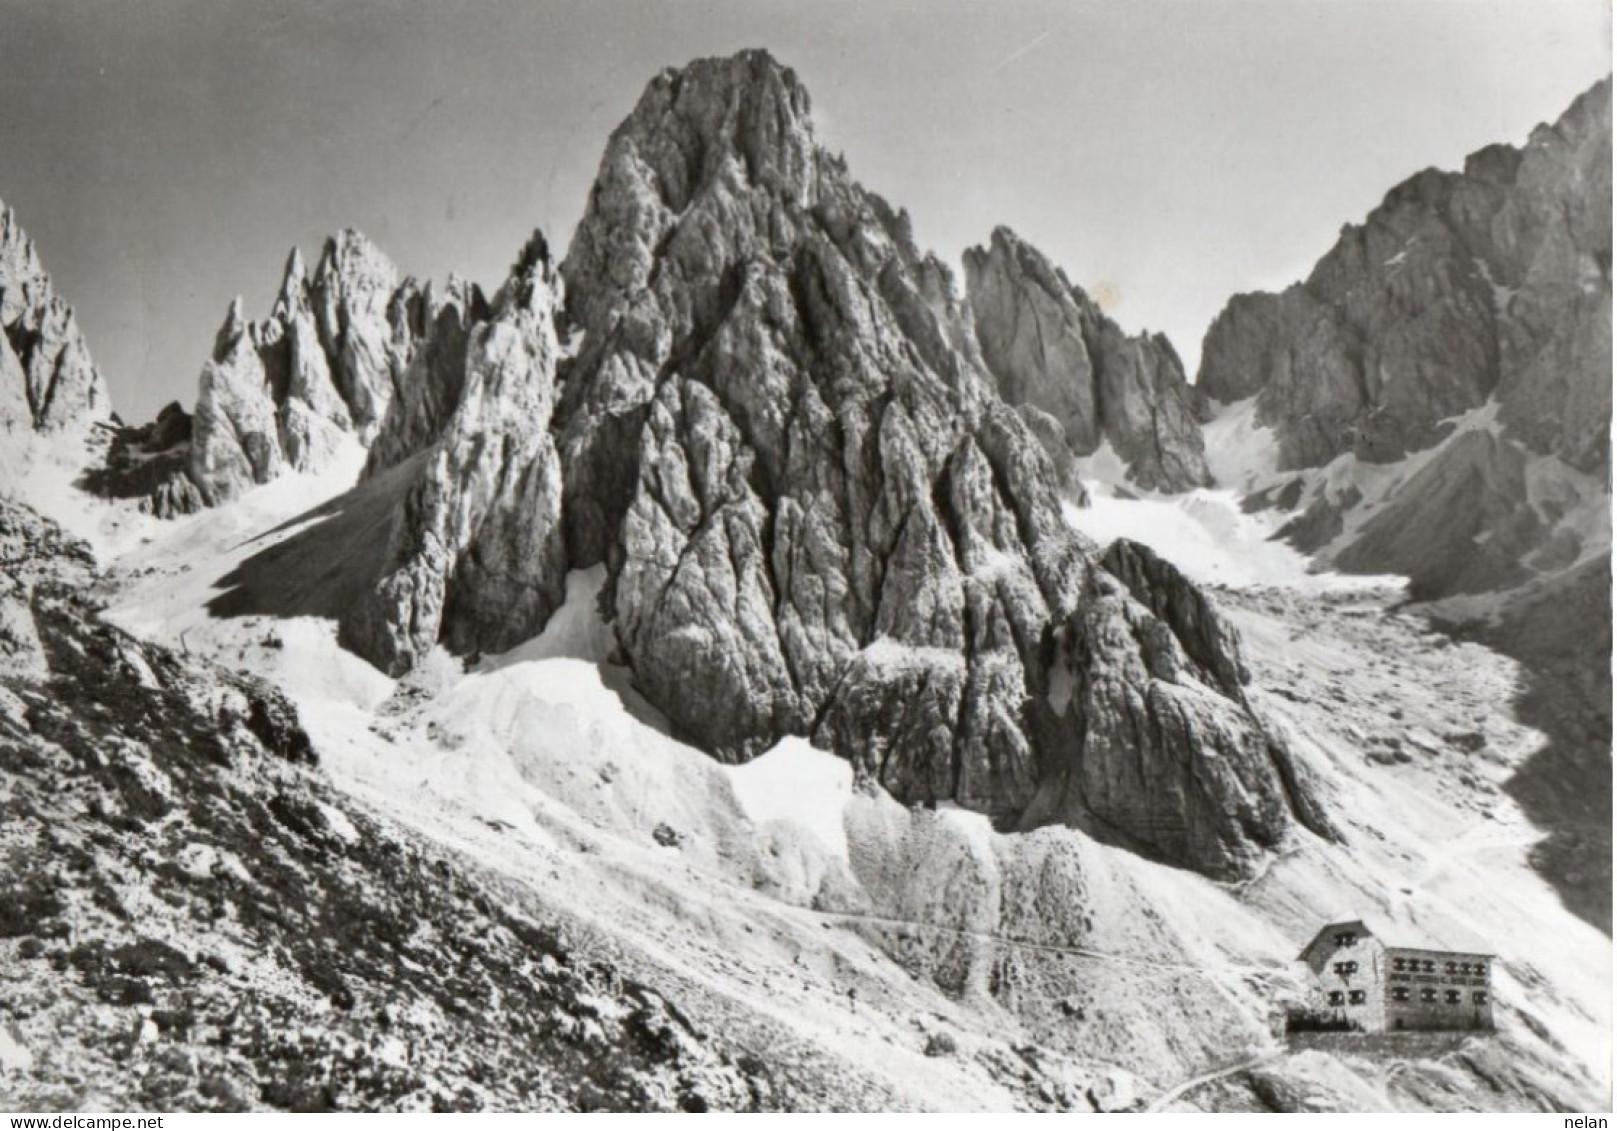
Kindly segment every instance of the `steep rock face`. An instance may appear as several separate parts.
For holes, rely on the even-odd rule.
[[[392,531],[386,568],[377,583],[344,617],[339,628],[344,643],[394,674],[406,670],[440,640],[458,652],[505,649],[536,633],[563,599],[566,563],[561,522],[561,467],[549,429],[555,398],[557,284],[542,237],[536,236],[524,251],[508,283],[494,300],[492,315],[471,329],[463,357],[464,381],[454,391],[458,401],[439,438],[401,473],[412,476],[402,514]],[[461,315],[446,305],[443,316],[453,325]]]
[[[1090,561],[1088,548],[1062,522],[1053,465],[1017,413],[994,395],[944,267],[916,250],[905,218],[859,187],[813,137],[806,90],[764,53],[752,52],[659,75],[612,139],[562,272],[583,346],[567,372],[557,418],[568,560],[575,567],[607,562],[606,604],[639,687],[683,735],[723,758],[749,758],[786,734],[810,734],[907,801],[954,801],[1010,821],[1083,820],[1140,848],[1215,874],[1239,874],[1297,821],[1328,828],[1275,766],[1273,738],[1162,620]]]
[[[1279,295],[1239,295],[1220,316],[1205,339],[1200,385],[1270,431],[1272,468],[1249,483],[1250,501],[1295,511],[1281,534],[1341,569],[1406,576],[1413,595],[1437,621],[1489,640],[1524,666],[1520,713],[1550,739],[1512,788],[1551,835],[1534,861],[1574,907],[1609,931],[1609,875],[1587,861],[1609,859],[1611,736],[1610,602],[1611,246],[1611,84],[1609,78],[1581,96],[1554,124],[1537,127],[1523,148],[1495,145],[1470,156],[1462,172],[1425,171],[1394,189],[1362,225],[1349,226],[1307,279]]]
[[[188,474],[204,503],[215,506],[288,470],[315,470],[327,461],[345,433],[370,438],[391,395],[394,335],[387,318],[390,297],[397,284],[396,270],[359,234],[346,231],[329,241],[313,281],[308,278],[300,251],[291,253],[271,316],[262,322],[246,322],[238,298],[218,335],[214,353],[201,376]]]
[[[1462,173],[1425,171],[1394,189],[1362,225],[1349,226],[1305,281],[1280,294],[1238,295],[1215,321],[1206,338],[1198,385],[1208,395],[1226,402],[1257,396],[1257,421],[1276,430],[1281,471],[1318,466],[1346,452],[1377,463],[1431,446],[1446,434],[1441,423],[1497,397],[1506,434],[1536,452],[1555,455],[1583,473],[1599,473],[1610,465],[1605,423],[1610,417],[1610,80],[1581,96],[1556,124],[1539,127],[1523,149],[1495,145],[1470,156]]]
[[[1151,573],[1137,600],[1063,521],[1054,465],[1020,413],[996,396],[947,268],[916,250],[906,217],[863,189],[813,139],[807,91],[765,53],[749,52],[659,75],[613,138],[558,280],[536,235],[483,320],[455,307],[467,337],[463,368],[443,363],[457,388],[393,398],[372,453],[391,435],[426,437],[447,410],[441,433],[424,449],[374,458],[369,481],[336,508],[367,545],[386,539],[339,615],[342,642],[390,672],[406,671],[437,643],[463,653],[506,649],[538,632],[561,601],[567,570],[606,566],[600,605],[639,690],[682,737],[724,760],[749,759],[789,734],[810,737],[907,802],[957,802],[1011,825],[1069,820],[1158,857],[1224,877],[1244,874],[1299,824],[1329,834],[1314,797],[1229,674],[1240,670],[1222,635],[1194,632],[1193,601],[1157,597],[1184,585]],[[293,541],[275,559],[295,568],[301,553]],[[577,353],[560,349],[558,321]]]
[[[389,320],[414,343],[406,364],[397,372],[387,411],[382,417],[369,448],[365,476],[376,475],[432,444],[441,434],[459,402],[466,378],[467,342],[472,327],[489,319],[488,303],[479,288],[453,273],[441,291],[431,281],[418,294],[412,290],[396,295]]]
[[[1041,254],[1003,226],[995,230],[988,247],[969,248],[964,257],[967,291],[981,355],[1006,402],[1034,407],[1058,421],[1073,454],[1086,457],[1108,442],[1129,469],[1129,480],[1146,489],[1180,491],[1210,483],[1199,426],[1206,407],[1198,392],[1187,383],[1181,362],[1167,339],[1160,335],[1128,336]]]
[[[1108,547],[1100,559],[1103,568],[1123,582],[1133,597],[1172,628],[1190,660],[1200,665],[1206,681],[1218,687],[1234,700],[1245,698],[1243,688],[1251,679],[1238,637],[1220,617],[1205,594],[1186,579],[1177,568],[1143,544],[1121,538]]]
[[[111,404],[102,378],[92,360],[70,305],[56,292],[32,240],[23,232],[12,209],[0,204],[0,429],[31,429],[45,434],[82,428],[111,416]]]
[[[1555,124],[1537,127],[1525,147],[1493,146],[1471,155],[1461,173],[1426,171],[1394,189],[1363,225],[1349,227],[1307,280],[1278,295],[1239,295],[1211,326],[1204,350],[1200,384],[1220,400],[1253,399],[1244,407],[1274,438],[1273,472],[1248,485],[1255,503],[1282,505],[1297,512],[1282,532],[1295,544],[1352,571],[1404,574],[1421,600],[1502,592],[1557,575],[1609,552],[1611,372],[1611,87],[1608,79],[1578,98]]]

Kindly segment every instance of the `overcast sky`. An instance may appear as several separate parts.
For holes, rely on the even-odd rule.
[[[452,269],[494,285],[535,225],[563,246],[580,213],[607,135],[660,67],[759,45],[796,69],[811,92],[821,136],[865,184],[912,213],[918,238],[950,260],[1004,222],[1045,251],[1129,328],[1164,329],[1192,365],[1207,324],[1233,292],[1279,286],[1303,274],[1346,222],[1361,219],[1397,181],[1427,165],[1452,167],[1483,143],[1518,142],[1610,69],[1610,12],[1606,0],[994,0],[928,3],[731,0],[668,3],[314,0],[7,0],[0,44],[0,198],[13,206],[79,318],[124,417],[144,420],[167,400],[193,401],[197,374],[233,294],[264,315],[292,244],[314,256],[326,234],[347,225],[368,233],[408,273],[441,278]]]

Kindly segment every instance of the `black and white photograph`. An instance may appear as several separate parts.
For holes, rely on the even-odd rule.
[[[1603,1126],[1612,1109],[1612,4],[1595,0],[0,0],[0,1107],[9,1128],[200,1127],[220,1113],[741,1112],[1518,1113],[1546,1126]]]

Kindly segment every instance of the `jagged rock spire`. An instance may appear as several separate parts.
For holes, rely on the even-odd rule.
[[[111,404],[103,379],[92,360],[72,308],[55,290],[33,242],[22,229],[12,208],[0,202],[0,331],[6,339],[0,350],[0,426],[29,428],[44,433],[81,430],[111,415]]]
[[[308,280],[301,248],[292,247],[283,275],[283,280],[271,316],[285,321],[307,306],[308,296]]]

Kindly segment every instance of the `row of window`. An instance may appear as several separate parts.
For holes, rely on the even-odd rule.
[[[1395,957],[1393,961],[1393,970],[1400,972],[1406,971],[1432,973],[1436,972],[1436,961],[1429,959],[1424,960]],[[1444,972],[1451,975],[1457,974],[1468,975],[1482,975],[1486,973],[1486,964],[1448,961],[1444,963]]]
[[[1353,961],[1336,962],[1332,968],[1334,972],[1341,976],[1345,977],[1357,972],[1359,968],[1358,962]]]
[[[1391,991],[1393,1000],[1397,1002],[1406,1002],[1410,1000],[1410,988],[1403,986],[1394,986]],[[1453,988],[1443,991],[1443,998],[1446,1004],[1453,1005],[1461,1004],[1462,992]],[[1425,1003],[1436,1003],[1438,991],[1434,988],[1427,987],[1420,990],[1420,1000]],[[1486,992],[1481,990],[1472,992],[1472,1003],[1478,1005],[1486,1004],[1488,997]]]
[[[1337,947],[1353,946],[1357,940],[1357,936],[1355,932],[1341,932],[1334,935],[1334,942]]]
[[[1341,1006],[1345,1004],[1361,1005],[1366,1003],[1366,992],[1362,990],[1353,990],[1345,993],[1341,991],[1329,991],[1328,1002],[1331,1006]],[[1410,988],[1403,986],[1394,986],[1391,992],[1394,1002],[1408,1002],[1410,998]],[[1458,1005],[1462,999],[1461,991],[1453,989],[1442,991],[1445,1004]],[[1425,988],[1420,991],[1420,1000],[1424,1003],[1436,1003],[1438,992],[1435,988]],[[1473,1004],[1478,1005],[1486,1004],[1488,997],[1486,991],[1474,991],[1471,996]]]

